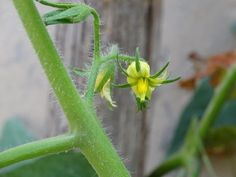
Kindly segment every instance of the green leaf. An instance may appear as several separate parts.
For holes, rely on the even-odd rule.
[[[78,152],[70,152],[68,153],[64,153],[31,160],[24,161],[8,167],[4,168],[0,170],[0,177],[97,177],[96,173],[88,162],[82,154]],[[1,151],[9,148],[35,140],[34,136],[32,136],[31,132],[27,130],[23,123],[20,119],[11,119],[7,121],[3,129],[1,138],[0,139],[0,147]]]
[[[168,152],[168,155],[170,155],[177,151],[181,146],[183,142],[185,136],[190,124],[191,120],[194,117],[198,117],[200,120],[209,102],[212,97],[214,89],[213,88],[209,83],[208,79],[203,79],[199,84],[192,97],[189,102],[184,109],[180,117],[179,122],[177,126]],[[226,126],[232,126],[236,127],[236,121],[235,117],[236,113],[236,100],[228,100],[224,105],[214,124],[213,128],[218,128]],[[236,141],[235,140],[231,138],[232,141]],[[227,134],[227,130],[225,133]]]
[[[10,148],[36,140],[35,136],[26,128],[22,120],[18,118],[10,118],[5,124],[3,130],[1,134],[0,141],[0,151],[3,151]],[[27,160],[29,161],[24,161],[10,166],[2,169],[0,169],[0,173],[13,170],[19,167],[31,162],[33,160]]]
[[[0,151],[2,151],[18,145],[24,144],[32,141],[36,139],[34,137],[32,134],[29,130],[27,130],[25,126],[21,120],[17,118],[13,118],[15,119],[10,119],[6,122],[1,135],[0,142]]]
[[[236,128],[235,124],[234,126],[226,125],[228,126],[223,126],[216,128],[210,130],[206,137],[205,142],[206,148],[211,148],[220,147],[221,149],[228,150],[234,149],[235,151],[236,143]]]
[[[193,118],[200,118],[203,114],[213,94],[213,89],[211,85],[209,83],[208,79],[201,80],[193,95],[189,102],[184,109],[180,116],[176,129],[174,133],[174,136],[170,144],[170,147],[167,154],[170,155],[177,151],[181,146],[183,143],[185,136],[190,125],[192,117]]]
[[[11,172],[3,174],[0,174],[0,177],[97,177],[96,173],[95,172],[81,153],[70,152],[68,153],[48,156],[37,160],[32,163],[17,169]]]
[[[218,128],[223,126],[232,125],[230,126],[235,125],[236,127],[236,100],[230,100],[226,102],[222,110],[219,115],[219,117],[216,121],[214,125],[214,127]]]

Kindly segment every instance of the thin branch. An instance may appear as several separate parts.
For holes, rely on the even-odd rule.
[[[91,14],[93,15],[94,19],[94,55],[93,53],[94,60],[91,69],[90,75],[89,75],[87,87],[85,95],[86,99],[86,100],[90,106],[93,104],[94,92],[95,88],[95,84],[99,68],[101,64],[100,59],[101,61],[101,57],[100,40],[100,19],[98,14],[96,10],[91,8]]]
[[[214,93],[214,95],[209,104],[203,116],[202,120],[200,124],[200,135],[203,139],[205,137],[209,129],[215,121],[217,117],[217,116],[221,110],[221,109],[224,104],[227,97],[232,90],[235,86],[236,80],[236,64],[234,64],[228,71],[220,84],[217,88]]]
[[[94,59],[96,60],[100,60],[101,53],[100,44],[100,20],[99,15],[96,10],[91,8],[91,14],[93,15],[94,19]]]
[[[160,177],[165,174],[172,170],[176,169],[182,166],[183,166],[184,162],[184,158],[183,154],[177,154],[171,157],[163,163],[150,175],[147,177]]]
[[[105,56],[102,57],[102,62],[107,62],[118,59],[119,60],[129,62],[135,61],[136,59],[136,57],[135,56],[123,55],[117,55],[117,53],[113,53],[109,54]],[[146,59],[140,58],[141,61],[143,61]]]
[[[31,159],[37,157],[46,155],[51,154],[58,153],[72,149],[76,146],[76,139],[74,135],[63,135],[61,136],[55,137],[41,140],[32,142],[33,143],[29,143],[6,150],[0,153],[0,168],[25,160]]]

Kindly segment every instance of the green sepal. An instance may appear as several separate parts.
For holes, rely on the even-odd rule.
[[[89,71],[83,70],[79,68],[75,67],[71,67],[73,68],[71,69],[74,74],[80,76],[81,77],[85,77],[89,76]]]
[[[110,64],[105,66],[106,68],[106,69],[105,73],[102,79],[96,89],[95,92],[100,92],[108,80],[113,77],[115,69],[114,64]]]
[[[127,83],[125,84],[113,84],[115,83],[111,84],[115,87],[122,88],[129,88],[133,86]]]
[[[66,8],[70,8],[75,6],[78,4],[72,3],[63,3],[59,2],[55,3],[56,2],[50,2],[46,0],[35,0],[38,2],[44,5],[52,7],[61,8],[65,9]]]
[[[48,20],[48,18],[52,17],[59,14],[63,12],[65,10],[54,10],[56,11],[52,11],[43,15],[43,18],[42,16],[44,24],[48,26],[48,25],[61,24],[67,24],[71,23],[71,20],[69,19],[51,20]]]
[[[172,79],[163,81],[161,84],[168,84],[176,81],[181,79],[181,77],[179,77]]]
[[[57,24],[64,23],[78,23],[84,21],[91,13],[91,8],[88,6],[82,3],[78,4],[77,5],[77,6],[72,7],[68,9],[62,10],[58,10],[50,12],[44,16],[44,23],[47,25]]]
[[[128,77],[129,76],[125,69],[123,68],[118,60],[117,58],[117,61],[119,69],[123,72],[122,73]],[[118,59],[118,56],[117,57]]]
[[[44,23],[46,26],[60,24],[71,24],[71,21],[69,20],[63,19],[61,20],[48,21],[44,21]]]
[[[169,66],[170,62],[166,62],[168,63],[163,67],[162,67],[160,71],[149,77],[152,78],[156,78],[162,74],[167,68]]]
[[[136,71],[139,72],[141,70],[140,65],[140,61],[139,60],[140,56],[139,52],[139,48],[136,48],[135,57],[135,61]]]
[[[65,10],[59,9],[52,11],[47,13],[43,15],[43,19],[45,19],[59,14]]]
[[[147,101],[141,101],[140,98],[136,97],[136,102],[138,110],[138,111],[142,111],[146,109],[147,107]]]

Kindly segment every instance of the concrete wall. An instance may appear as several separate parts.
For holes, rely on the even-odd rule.
[[[1,24],[0,33],[0,79],[1,83],[0,92],[0,127],[6,119],[13,116],[19,116],[23,117],[36,133],[43,135],[45,125],[47,121],[48,89],[48,84],[42,71],[35,54],[28,40],[13,6],[11,1],[3,0],[0,3],[0,20]],[[205,56],[229,50],[234,49],[236,45],[236,37],[230,32],[229,27],[232,22],[236,19],[236,0],[164,0],[162,4],[163,8],[162,31],[162,43],[161,48],[162,60],[159,64],[163,64],[166,58],[170,58],[171,64],[170,70],[174,73],[183,77],[187,76],[192,72],[190,63],[186,61],[186,56],[192,51],[196,51]],[[165,151],[171,137],[171,133],[176,122],[181,109],[188,99],[191,93],[179,89],[177,85],[171,85],[160,89],[156,94],[154,103],[158,109],[151,113],[155,118],[152,129],[149,149],[149,153],[147,159],[148,163],[146,171],[150,171],[155,166],[161,162]],[[223,164],[219,165],[224,168]]]
[[[4,120],[15,116],[24,118],[24,119],[36,133],[41,135],[44,134],[44,129],[47,112],[48,84],[46,80],[34,51],[28,39],[14,7],[11,1],[1,0],[0,3],[0,21],[1,25],[0,32],[0,80],[1,84],[0,89],[0,128],[3,124]]]
[[[170,70],[175,74],[185,77],[192,73],[191,63],[186,60],[187,56],[191,51],[195,51],[204,56],[215,54],[234,49],[236,46],[236,36],[230,32],[230,26],[236,19],[236,1],[234,0],[164,0],[162,4],[163,5],[162,30],[161,52],[163,59],[170,58],[171,64]],[[149,162],[147,166],[149,171],[154,165],[160,163],[166,150],[170,137],[170,132],[172,131],[181,110],[191,94],[187,91],[181,90],[175,85],[169,85],[158,92],[156,102],[157,108],[153,115],[155,115],[155,121],[154,121],[151,135],[149,156],[147,157]],[[218,170],[221,171],[225,167],[220,163]],[[159,149],[159,153],[155,152]]]

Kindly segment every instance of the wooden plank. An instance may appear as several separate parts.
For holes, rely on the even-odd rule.
[[[118,0],[107,0],[99,1],[91,0],[86,2],[96,8],[100,13],[102,21],[102,49],[108,48],[111,43],[119,44],[123,53],[134,54],[135,48],[138,46],[143,57],[148,58],[148,60],[151,64],[156,63],[158,58],[159,40],[159,29],[160,1],[150,0],[151,1],[135,0]],[[120,89],[114,91],[114,99],[119,107],[110,112],[103,100],[98,98],[97,105],[97,110],[109,134],[111,134],[111,139],[130,170],[133,176],[142,177],[144,173],[148,137],[150,122],[153,117],[145,112],[138,112],[136,107],[134,98],[130,90],[126,89]],[[86,58],[89,54],[91,57],[92,49],[92,30],[91,32],[92,27],[89,21],[78,25],[68,25],[58,26],[56,30],[56,42],[67,65],[70,65],[82,67],[87,62],[92,62]],[[117,80],[121,82],[125,80],[122,76],[118,76]],[[54,117],[58,117],[57,111],[54,111]],[[79,84],[79,88],[83,90],[83,84]],[[155,107],[151,105],[150,109],[155,109]],[[80,79],[76,79],[76,82],[81,81]],[[57,127],[55,131],[59,131]],[[155,71],[156,67],[153,68]]]

